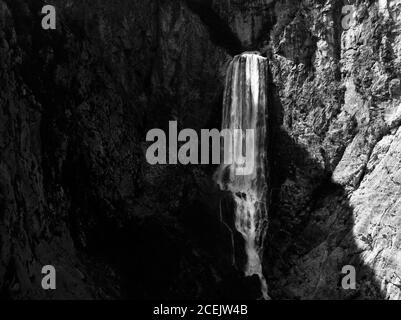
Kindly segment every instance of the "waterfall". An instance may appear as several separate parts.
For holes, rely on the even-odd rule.
[[[246,175],[236,175],[236,169],[242,165],[237,163],[221,165],[217,172],[217,182],[222,190],[231,191],[235,204],[235,226],[237,230],[244,237],[247,260],[244,272],[247,276],[258,275],[260,279],[263,294],[263,298],[267,299],[267,285],[262,272],[262,264],[263,246],[267,225],[267,211],[266,204],[267,182],[267,88],[266,90],[268,60],[256,53],[246,52],[235,57],[229,66],[226,78],[223,107],[223,118],[222,129],[229,129],[240,133],[248,129],[254,129],[254,135],[252,143],[254,159],[253,171]],[[243,135],[235,133],[231,149],[236,153],[243,153],[244,145],[250,142]]]

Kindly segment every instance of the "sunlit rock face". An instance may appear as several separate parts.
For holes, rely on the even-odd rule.
[[[269,209],[268,256],[268,271],[269,294],[274,298],[283,297],[321,299],[333,298],[374,299],[400,299],[400,246],[400,128],[400,58],[401,38],[400,1],[354,1],[355,18],[347,30],[341,26],[341,4],[334,1],[301,1],[303,8],[280,1],[276,3],[276,12],[282,12],[272,33],[277,40],[273,40],[272,81],[275,85],[274,115],[272,141],[275,166],[271,170],[277,177],[272,198],[273,208]],[[356,271],[356,290],[344,290],[341,285],[343,265],[353,265]],[[310,35],[317,48],[311,45],[308,58],[296,60],[294,53],[302,54],[308,43],[297,36],[303,28]]]
[[[261,280],[263,295],[267,298],[267,287],[263,276],[261,259],[267,223],[267,215],[266,200],[268,169],[267,162],[267,59],[255,53],[245,53],[235,57],[229,66],[226,79],[223,107],[223,119],[222,128],[234,132],[238,129],[242,129],[243,133],[234,135],[232,150],[234,154],[234,164],[223,164],[219,169],[217,179],[221,189],[231,191],[235,204],[235,226],[244,238],[247,261],[244,272],[247,276],[258,275]],[[245,153],[253,154],[253,158],[249,160],[253,162],[244,165],[253,169],[248,172],[241,172],[240,168],[243,164],[239,164],[237,160]],[[253,139],[247,138],[245,133],[250,128],[253,133]],[[252,151],[248,149],[250,143]]]

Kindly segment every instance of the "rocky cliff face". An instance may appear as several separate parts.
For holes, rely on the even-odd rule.
[[[261,50],[270,60],[270,140],[271,186],[268,233],[264,261],[264,271],[272,298],[384,298],[399,299],[401,282],[399,199],[401,178],[400,172],[401,60],[401,1],[355,1],[355,19],[346,31],[342,25],[344,2],[332,0],[178,1],[53,1],[58,15],[57,31],[44,31],[40,27],[42,0],[0,0],[0,293],[4,298],[154,298],[257,297],[257,279],[245,277],[231,265],[231,242],[229,233],[220,220],[218,191],[212,181],[213,167],[148,166],[144,158],[146,131],[153,127],[167,128],[168,120],[177,120],[181,128],[218,128],[221,123],[221,100],[226,67],[232,56],[246,50]],[[58,290],[53,294],[40,288],[41,266],[52,263],[58,271]],[[342,290],[341,271],[344,265],[353,265],[357,273],[357,290]]]
[[[279,142],[272,154],[280,173],[277,179],[277,190],[273,190],[270,250],[267,261],[277,295],[301,298],[383,298],[399,299],[399,272],[398,197],[400,190],[397,178],[399,169],[398,150],[400,91],[400,1],[359,1],[355,3],[355,19],[348,30],[343,30],[341,20],[341,3],[333,1],[303,1],[297,9],[284,4],[275,6],[282,14],[293,10],[290,21],[280,28],[279,20],[272,31],[274,56],[272,63],[273,83],[276,95],[275,99],[276,125],[280,124],[272,141]],[[339,285],[343,265],[354,265],[357,273],[357,290],[344,291]]]
[[[199,191],[203,173],[180,168],[146,166],[143,152],[147,129],[157,127],[165,128],[168,120],[177,119],[181,126],[206,128],[220,110],[221,71],[228,55],[213,44],[198,17],[189,10],[184,3],[131,1],[84,3],[80,1],[55,1],[59,20],[57,30],[48,33],[40,28],[42,1],[1,1],[1,174],[1,257],[0,274],[2,295],[14,298],[41,297],[45,294],[40,285],[42,265],[53,264],[58,271],[58,288],[56,294],[49,294],[48,298],[137,297],[178,297],[206,295],[203,283],[217,283],[207,259],[215,260],[201,253],[202,247],[193,243],[206,236],[195,234],[190,240],[191,224],[199,222],[181,213],[195,201],[201,202]],[[216,216],[208,220],[202,215],[206,227],[217,228],[210,240],[218,244],[220,224]]]

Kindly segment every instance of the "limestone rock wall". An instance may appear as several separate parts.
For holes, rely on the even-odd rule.
[[[292,20],[282,26],[279,19],[272,32],[273,60],[271,60],[277,120],[276,138],[278,143],[273,155],[280,172],[276,182],[278,189],[273,190],[272,218],[268,273],[276,285],[278,296],[301,298],[381,298],[398,299],[400,294],[398,271],[400,267],[398,255],[399,245],[398,201],[400,189],[397,179],[399,169],[398,150],[400,91],[400,5],[400,1],[356,1],[354,18],[348,30],[342,28],[341,1],[302,1],[297,9],[287,3],[276,4],[277,17],[291,12]],[[353,265],[357,273],[357,290],[343,290],[341,286],[342,270],[343,265]],[[286,147],[279,146],[285,141],[289,142]]]
[[[146,131],[156,127],[167,128],[168,120],[177,120],[181,128],[220,128],[223,81],[228,63],[234,55],[246,50],[258,50],[270,59],[270,161],[272,168],[269,215],[270,220],[263,267],[272,298],[306,299],[351,298],[399,298],[401,281],[399,251],[400,136],[401,68],[401,4],[399,0],[376,1],[356,0],[352,2],[356,10],[351,24],[344,29],[342,8],[349,3],[341,0],[167,1],[74,1],[53,0],[58,12],[58,26],[55,32],[44,32],[40,27],[42,0],[0,0],[0,294],[7,298],[182,298],[258,296],[256,279],[247,279],[231,266],[231,238],[219,215],[219,196],[212,181],[213,167],[148,166],[144,158]],[[59,288],[57,297],[40,289],[40,269],[43,264],[53,264],[59,268]],[[353,265],[357,273],[357,290],[343,290],[341,286],[343,265]]]

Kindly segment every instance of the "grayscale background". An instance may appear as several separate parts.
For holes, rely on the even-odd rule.
[[[244,259],[241,235],[235,234],[237,264],[232,265],[232,243],[225,224],[233,225],[233,205],[226,193],[220,191],[212,178],[217,166],[149,165],[145,160],[146,134],[152,128],[168,129],[168,120],[177,120],[180,128],[221,128],[224,81],[228,65],[235,55],[255,49],[269,59],[268,101],[269,191],[267,197],[269,221],[262,264],[271,299],[400,299],[401,292],[401,1],[279,0],[51,0],[0,0],[0,299],[256,299],[261,296],[258,277],[246,277],[241,269]],[[47,3],[57,8],[57,30],[43,30],[41,9]],[[57,290],[43,290],[41,268],[51,264],[57,269]],[[343,290],[341,269],[350,264],[356,269],[356,290]],[[356,7],[353,25],[344,30],[342,8],[350,2]]]

